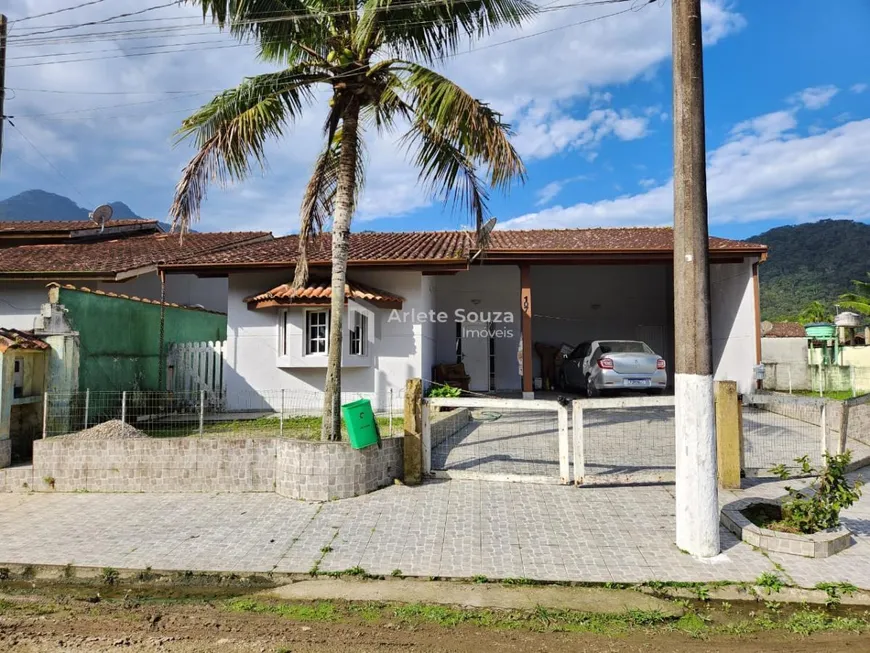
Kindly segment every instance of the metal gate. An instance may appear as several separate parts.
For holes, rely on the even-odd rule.
[[[423,401],[423,444],[425,473],[437,478],[453,478],[535,483],[570,483],[570,456],[568,407],[556,401],[484,398],[428,398]]]

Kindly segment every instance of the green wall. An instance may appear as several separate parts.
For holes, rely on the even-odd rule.
[[[64,288],[59,288],[59,301],[67,310],[67,317],[73,329],[79,332],[80,346],[79,386],[80,390],[158,390],[159,374],[160,305]],[[191,309],[177,308],[166,306],[164,343],[223,341],[227,336],[227,315]]]

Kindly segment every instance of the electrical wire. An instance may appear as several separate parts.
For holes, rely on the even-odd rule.
[[[84,195],[76,185],[68,178],[63,174],[59,168],[55,166],[47,156],[28,138],[12,120],[9,116],[4,117],[8,123],[21,137],[54,171],[57,175],[67,182],[72,189],[76,192],[79,200],[83,200]]]
[[[624,14],[635,9],[631,8],[584,20],[529,34],[522,35],[514,38],[453,53],[444,58],[450,58],[488,49],[569,28]],[[21,118],[33,118],[64,117],[71,114],[79,114],[94,111],[101,111],[116,108],[152,104],[166,101],[162,99],[158,99],[97,107],[51,113],[22,115],[16,117]],[[358,69],[344,72],[337,75],[325,76],[321,81],[325,82],[355,74]],[[203,90],[203,91],[174,92],[185,98],[215,92]],[[180,111],[173,110],[165,113],[176,113]],[[228,47],[239,47],[237,46],[224,46]]]
[[[57,26],[50,29],[40,31],[30,32],[22,36],[32,36],[48,34],[56,32],[69,30],[87,26],[92,26],[109,23],[119,18],[121,18],[139,15],[152,11],[173,6],[179,5],[181,0],[172,0],[171,2],[146,8],[133,12],[129,12],[121,14],[104,19],[71,25]]]
[[[206,41],[187,44],[172,44],[149,46],[143,46],[151,51],[105,57],[86,57],[75,59],[66,59],[62,61],[45,61],[11,65],[7,68],[18,68],[69,63],[126,58],[183,52],[217,50],[244,47],[252,47],[257,45],[256,41],[248,43],[228,43],[211,47],[195,48],[185,47],[189,45],[194,45],[198,43],[209,43],[213,41]],[[638,10],[632,7],[624,10],[558,26],[554,28],[520,36],[504,41],[474,48],[449,55],[445,58],[491,48],[568,28],[582,25]],[[39,57],[64,56],[64,53],[58,54],[35,55]],[[606,4],[613,4],[630,0],[607,0]],[[587,3],[579,3],[575,5],[565,6],[565,8],[582,5]],[[644,4],[650,4],[656,0],[650,0]]]
[[[68,7],[30,16],[26,16],[19,19],[16,19],[9,22],[10,25],[30,20],[41,18],[58,14],[101,3],[106,0],[91,0],[91,1]]]

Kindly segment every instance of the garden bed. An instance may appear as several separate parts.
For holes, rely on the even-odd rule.
[[[810,534],[796,532],[782,522],[782,500],[770,500],[758,498],[749,498],[732,503],[722,509],[720,520],[723,526],[749,544],[768,552],[783,553],[814,558],[824,558],[835,554],[849,547],[852,542],[851,532],[843,526]]]

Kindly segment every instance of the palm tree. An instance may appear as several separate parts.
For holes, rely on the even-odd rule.
[[[300,243],[294,280],[296,288],[306,284],[308,272],[306,249],[309,239],[331,220],[332,263],[330,337],[325,385],[322,439],[340,439],[340,411],[342,326],[350,227],[365,171],[363,136],[366,126],[388,135],[401,126],[405,133],[398,142],[411,151],[422,185],[436,197],[468,208],[480,225],[487,211],[488,187],[506,191],[512,181],[525,178],[524,165],[509,141],[510,128],[498,113],[429,67],[456,52],[464,38],[481,38],[500,26],[517,26],[537,10],[529,0],[187,0],[202,7],[204,14],[242,41],[252,40],[258,44],[260,58],[280,66],[280,70],[244,79],[239,86],[221,93],[182,122],[179,140],[193,137],[198,151],[182,172],[170,211],[174,226],[183,234],[197,218],[209,180],[225,183],[245,179],[255,166],[264,167],[264,144],[269,137],[280,137],[314,100],[317,86],[327,89],[329,108],[323,130],[324,146],[316,160],[301,206]]]
[[[838,304],[843,308],[866,315],[870,315],[870,272],[867,272],[868,281],[853,280],[854,291],[840,296]]]
[[[798,321],[802,324],[808,324],[820,322],[830,322],[832,318],[831,312],[827,306],[821,302],[817,301],[813,301],[808,304],[801,312],[798,317]]]

